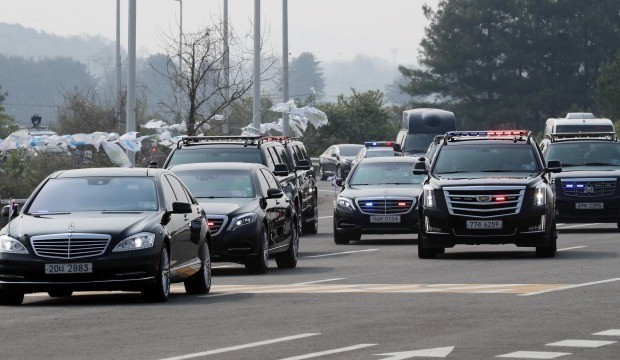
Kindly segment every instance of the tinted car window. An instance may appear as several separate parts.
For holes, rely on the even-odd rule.
[[[619,166],[620,164],[620,144],[613,142],[590,143],[586,142],[574,142],[572,143],[555,143],[549,144],[545,154],[546,160],[559,160],[563,167],[574,166],[595,163]]]
[[[67,178],[51,179],[44,185],[27,210],[30,213],[74,212],[81,211],[156,211],[158,206],[155,183],[151,178],[117,177],[88,177],[86,178]]]
[[[405,144],[404,152],[413,152],[426,153],[428,147],[433,141],[436,135],[437,134],[431,133],[418,133],[416,134],[407,134]]]
[[[183,182],[189,189],[195,198],[254,198],[256,195],[252,174],[250,170],[233,170],[211,169],[205,169],[201,170],[188,170],[175,172],[177,176],[181,178]]]
[[[555,131],[557,133],[569,133],[590,132],[614,132],[614,128],[613,125],[597,125],[579,124],[574,125],[557,125]]]
[[[261,171],[265,177],[267,181],[269,187],[279,189],[280,187],[278,182],[271,172],[268,171],[264,169],[261,169]]]
[[[262,164],[260,151],[258,151],[254,148],[241,148],[237,149],[233,148],[227,148],[225,152],[220,148],[210,148],[206,147],[201,149],[181,150],[176,150],[167,165],[168,166],[191,163],[231,162],[255,163]]]
[[[391,147],[387,149],[383,149],[371,150],[366,151],[365,157],[371,158],[372,157],[392,156],[394,156],[394,151]]]
[[[356,169],[351,175],[349,182],[350,186],[359,185],[402,184],[421,184],[425,177],[424,175],[414,175],[412,171],[413,165],[412,163],[365,163],[363,162],[358,165]]]
[[[263,196],[266,196],[267,194],[267,190],[269,189],[269,185],[266,178],[262,171],[258,171],[258,178],[261,189],[261,192]]]
[[[504,145],[500,147],[487,144],[448,146],[443,147],[433,160],[435,164],[433,170],[436,174],[460,172],[483,172],[488,171],[493,172],[497,171],[518,172],[540,172],[532,147],[519,144],[511,145]]]
[[[343,156],[355,156],[359,150],[364,146],[362,145],[343,145],[339,147],[340,149],[340,155]]]
[[[181,202],[183,202],[192,203],[192,202],[187,194],[180,181],[177,179],[171,176],[166,175],[166,177],[170,183],[175,194],[177,200]]]

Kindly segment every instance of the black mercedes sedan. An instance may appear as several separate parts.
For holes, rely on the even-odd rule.
[[[59,171],[48,176],[34,191],[21,210],[0,232],[0,305],[14,305],[22,303],[25,293],[46,292],[53,297],[70,297],[74,291],[107,290],[140,291],[146,301],[167,301],[171,282],[184,282],[186,292],[190,294],[207,294],[211,286],[210,234],[205,212],[178,178],[167,170],[159,169],[98,168]]]
[[[260,274],[267,272],[270,257],[274,257],[279,268],[296,268],[297,262],[299,239],[299,231],[295,207],[284,193],[278,180],[266,166],[260,164],[234,163],[197,163],[172,166],[169,170],[176,174],[184,182],[206,211],[210,229],[213,235],[213,247],[212,258],[213,262],[234,262],[244,264],[249,273]]]
[[[352,240],[360,240],[362,234],[386,234],[413,233],[417,232],[418,220],[416,209],[417,200],[422,190],[423,176],[413,174],[412,170],[416,159],[412,157],[390,157],[365,158],[354,167],[346,180],[339,178],[335,182],[343,188],[334,201],[334,214],[333,218],[334,240],[336,244],[347,244]]]

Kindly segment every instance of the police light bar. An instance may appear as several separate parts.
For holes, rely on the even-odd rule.
[[[394,143],[393,141],[370,141],[364,143],[365,147],[369,148],[372,147],[391,147],[395,144]]]
[[[490,136],[527,136],[529,133],[529,131],[523,130],[490,130],[488,131],[455,131],[447,132],[445,136],[454,137],[475,137],[479,136],[480,137],[485,136],[489,137]]]
[[[288,137],[282,136],[273,136],[269,137],[265,137],[261,138],[261,140],[266,142],[273,141],[278,141],[280,142],[285,141],[289,138]]]

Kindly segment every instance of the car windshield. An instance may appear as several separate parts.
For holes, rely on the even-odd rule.
[[[209,169],[202,169],[200,170],[191,170],[175,171],[175,174],[180,177],[185,184],[196,198],[255,198],[255,189],[252,174],[250,170]]]
[[[254,163],[261,164],[261,154],[259,149],[251,147],[245,148],[228,148],[224,149],[220,147],[203,147],[205,148],[183,149],[178,150],[173,153],[167,166],[177,165],[191,163],[203,163],[226,162],[233,162]]]
[[[387,162],[375,163],[377,162],[367,163],[361,162],[350,176],[349,185],[371,185],[394,184],[421,184],[425,177],[424,175],[414,175],[412,171],[414,163],[404,162],[395,163],[391,162]]]
[[[437,134],[431,133],[417,133],[413,134],[407,134],[404,147],[403,152],[408,153],[426,153],[429,146],[433,141]]]
[[[140,177],[86,177],[84,178],[57,178],[48,180],[38,193],[26,211],[30,214],[41,214],[65,212],[92,211],[156,211],[158,207],[157,194],[155,184],[152,178]]]
[[[489,144],[465,145],[461,144],[453,146],[443,146],[435,156],[433,160],[434,164],[433,171],[434,174],[441,174],[475,172],[518,172],[537,173],[541,171],[531,146],[524,144],[503,144],[499,146],[495,141],[489,141]]]
[[[390,156],[394,156],[395,154],[393,149],[391,148],[387,148],[383,149],[379,149],[369,150],[366,153],[365,157],[369,158],[374,157]]]
[[[365,146],[361,145],[341,145],[339,148],[341,157],[342,156],[355,156],[358,152],[358,151]]]
[[[580,166],[599,166],[603,165],[616,166],[620,166],[620,144],[616,142],[596,142],[577,141],[565,143],[559,142],[549,144],[548,148],[545,154],[546,161],[553,160],[559,160],[563,167]]]

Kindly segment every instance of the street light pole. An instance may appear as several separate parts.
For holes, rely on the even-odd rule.
[[[229,88],[229,52],[228,29],[228,0],[224,0],[223,11],[223,23],[224,57],[223,61],[224,73],[224,99],[229,102],[230,91]],[[223,111],[222,131],[224,135],[228,135],[229,131],[229,126],[228,122],[229,118],[229,106],[226,106]]]
[[[289,75],[288,52],[288,7],[287,0],[283,0],[282,4],[283,22],[283,48],[282,53],[283,75],[283,82],[282,86],[283,92],[283,101],[284,103],[288,102],[289,98]],[[289,136],[289,113],[282,113],[283,123],[283,134],[285,137]]]
[[[253,118],[253,127],[260,133],[261,116],[260,109],[261,111],[260,86],[260,74],[261,70],[260,65],[260,58],[261,54],[260,43],[260,0],[255,0],[254,3],[254,77]]]
[[[181,70],[182,64],[182,50],[183,22],[183,16],[182,0],[174,0],[179,2],[179,55],[178,53],[179,59],[179,71]]]
[[[115,128],[120,132],[121,108],[121,70],[120,39],[120,0],[117,0],[116,11],[116,41],[115,52],[116,50],[115,59],[115,101],[116,99],[115,114],[116,121]]]
[[[136,10],[136,0],[129,0],[129,14],[128,49],[129,66],[128,67],[128,83],[127,106],[126,110],[127,114],[126,131],[128,133],[136,130],[136,95],[135,91],[136,85]],[[128,155],[132,166],[135,166],[135,153],[131,151],[128,151]]]

